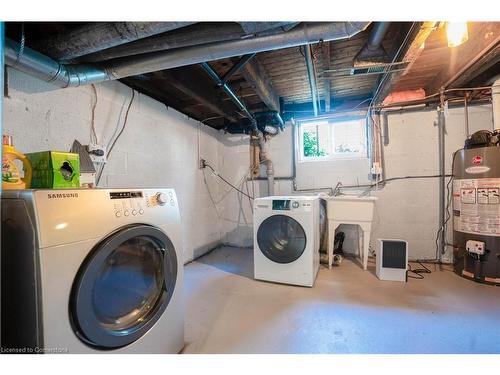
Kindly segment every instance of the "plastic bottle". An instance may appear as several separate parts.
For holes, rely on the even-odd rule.
[[[2,189],[8,190],[19,189],[26,189],[30,188],[32,173],[32,169],[30,161],[28,160],[26,156],[15,149],[12,144],[12,137],[7,135],[3,135],[2,178]],[[21,178],[19,169],[15,162],[16,159],[20,160],[23,164],[24,178]]]

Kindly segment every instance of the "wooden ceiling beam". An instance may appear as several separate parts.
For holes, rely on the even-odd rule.
[[[430,85],[426,86],[426,93],[431,94],[437,92],[443,87],[448,88],[453,85],[456,86],[456,81],[458,80],[463,83],[467,83],[463,78],[469,69],[474,69],[475,64],[481,61],[483,57],[498,48],[500,41],[500,23],[496,22],[484,22],[480,23],[472,23],[469,27],[469,40],[461,45],[453,48],[453,56],[456,56],[456,61],[440,71]]]
[[[120,79],[121,82],[133,89],[158,101],[166,105],[184,113],[189,116],[195,119],[200,120],[199,116],[196,111],[191,110],[184,105],[184,102],[174,97],[173,97],[157,86],[155,82],[151,80],[145,80],[132,77],[128,77],[126,78]]]
[[[435,31],[436,22],[430,21],[428,22],[423,22],[420,27],[413,36],[409,45],[400,61],[408,61],[409,63],[404,71],[392,73],[382,86],[378,95],[378,101],[382,102],[385,98],[392,90],[401,77],[407,73],[414,62],[422,52],[425,46],[425,42],[434,29]]]
[[[188,67],[184,68],[179,68],[157,72],[152,74],[167,81],[166,82],[200,103],[212,112],[218,115],[223,116],[233,123],[238,121],[236,117],[234,117],[234,106],[220,99],[215,90],[214,86],[207,82],[207,78],[200,76],[196,70],[196,67]]]
[[[265,69],[255,56],[253,59],[248,62],[241,68],[240,73],[251,86],[259,97],[266,105],[271,110],[280,112],[280,106],[279,97],[274,88],[271,80]]]

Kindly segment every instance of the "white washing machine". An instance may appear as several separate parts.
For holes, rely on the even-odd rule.
[[[176,195],[173,189],[81,189],[77,190],[42,190],[4,191],[2,198],[2,322],[1,331],[3,352],[38,353],[178,353],[184,345],[184,315],[182,298],[183,274],[181,223]]]
[[[297,285],[313,287],[319,267],[320,229],[319,220],[320,215],[319,208],[319,198],[315,196],[273,196],[254,199],[254,279]]]

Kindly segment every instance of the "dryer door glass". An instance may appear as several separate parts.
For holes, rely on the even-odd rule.
[[[298,259],[304,251],[306,246],[306,235],[304,230],[300,224],[294,219],[285,215],[274,215],[264,220],[259,227],[257,233],[257,240],[259,248],[264,255],[269,259],[278,263],[290,263]]]
[[[138,236],[125,241],[114,250],[103,263],[99,273],[96,277],[93,290],[93,306],[97,317],[104,328],[111,330],[120,331],[132,329],[141,321],[150,314],[163,294],[164,282],[164,274],[162,258],[162,248],[159,243],[150,237]]]
[[[151,328],[164,312],[173,294],[177,276],[177,258],[172,243],[164,233],[158,229],[147,225],[139,225],[124,228],[111,235],[94,248],[86,262],[82,266],[73,286],[70,310],[75,331],[81,340],[92,346],[107,349],[122,347],[135,341]]]

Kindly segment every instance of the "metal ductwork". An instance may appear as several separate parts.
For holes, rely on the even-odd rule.
[[[319,96],[317,86],[317,81],[315,68],[311,49],[311,45],[305,45],[304,52],[306,63],[308,78],[313,106],[314,116],[318,116],[319,112],[319,104],[318,100]]]
[[[98,22],[83,25],[72,30],[67,33],[63,33],[55,37],[51,37],[40,42],[34,48],[58,60],[68,60],[109,48],[158,34],[167,32],[193,24],[195,22]]]
[[[348,38],[364,30],[370,23],[362,22],[347,23],[341,22],[331,23],[303,24],[285,33],[262,36],[252,38],[201,45],[141,55],[131,59],[125,58],[111,61],[108,70],[111,76],[117,79],[138,74],[142,74],[171,68],[244,55],[250,53],[256,53],[298,46],[326,41]]]
[[[140,55],[112,60],[102,65],[86,65],[82,64],[72,65],[61,64],[35,51],[28,48],[21,49],[19,44],[11,40],[6,40],[5,60],[6,64],[16,69],[61,87],[76,86],[112,80],[168,69],[248,54],[299,46],[312,43],[349,38],[366,29],[370,22],[333,22],[329,23],[304,23],[285,33],[253,37],[246,39],[212,43]]]
[[[41,80],[55,85],[62,88],[79,86],[86,84],[98,83],[112,79],[108,74],[106,70],[98,66],[80,64],[78,65],[69,65],[61,64],[50,58],[40,53],[28,48],[21,49],[21,47],[18,43],[6,38],[5,41],[5,64],[15,69],[37,78]]]
[[[382,42],[391,24],[390,22],[376,22],[374,25],[368,40],[361,50],[356,56],[354,60],[354,67],[365,66],[384,63],[388,61],[388,57],[387,53],[383,47]]]
[[[236,23],[230,22],[222,24],[218,23],[209,22],[207,23],[198,23],[170,32],[145,38],[90,54],[77,59],[76,62],[101,62],[117,58],[184,47],[205,44],[253,37],[261,35],[266,35],[282,33],[297,25],[297,23],[265,23],[261,26],[252,28],[243,24],[251,24],[249,23]]]

